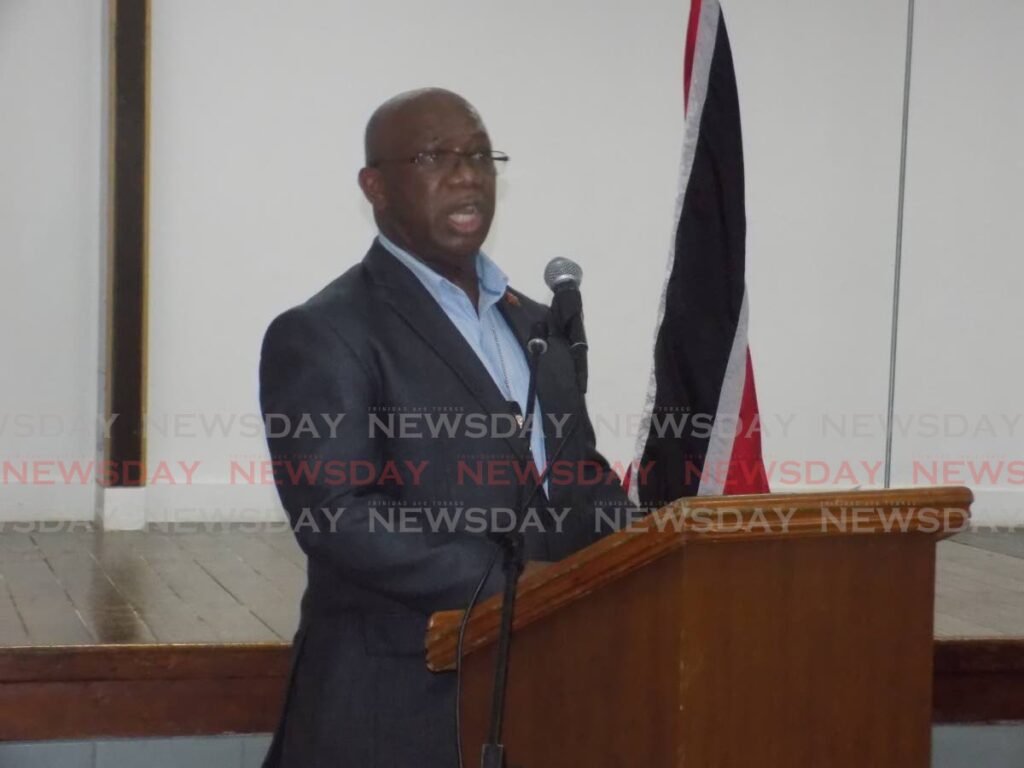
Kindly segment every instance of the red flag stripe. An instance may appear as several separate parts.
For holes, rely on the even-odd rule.
[[[746,353],[746,373],[739,413],[738,430],[734,440],[732,454],[724,487],[724,495],[759,493],[768,493],[769,489],[762,456],[759,415],[751,356],[748,346]]]
[[[684,115],[689,107],[689,96],[693,67],[693,63],[697,42],[697,36],[702,0],[691,0],[684,57]]]

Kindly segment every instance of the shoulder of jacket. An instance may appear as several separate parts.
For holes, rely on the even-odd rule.
[[[282,312],[271,323],[266,336],[280,329],[297,328],[316,336],[334,336],[350,347],[358,348],[369,332],[373,315],[371,286],[363,263],[357,263],[305,301]]]

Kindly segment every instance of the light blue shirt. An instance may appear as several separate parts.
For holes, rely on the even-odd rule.
[[[392,242],[382,234],[378,234],[379,242],[415,275],[457,328],[490,374],[504,399],[517,401],[521,413],[525,413],[529,381],[529,366],[522,346],[500,312],[497,305],[507,291],[508,278],[498,266],[482,252],[477,253],[476,262],[479,290],[478,308],[474,309],[468,296],[462,289]],[[534,408],[534,428],[531,434],[531,452],[538,471],[543,471],[546,463],[546,453],[539,397]],[[549,484],[545,481],[545,491]]]

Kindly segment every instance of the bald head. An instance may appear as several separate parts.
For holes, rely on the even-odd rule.
[[[475,256],[485,240],[493,218],[496,186],[494,164],[469,161],[471,157],[489,156],[492,149],[489,136],[477,111],[463,97],[444,89],[430,88],[398,94],[377,108],[368,122],[365,134],[366,166],[359,171],[359,182],[365,196],[372,206],[379,230],[391,240],[446,276],[469,274],[475,287]]]
[[[403,92],[387,100],[374,111],[366,125],[364,140],[365,164],[370,165],[382,158],[393,156],[397,146],[401,146],[410,127],[415,125],[425,116],[436,110],[456,110],[464,113],[483,127],[482,120],[474,107],[460,95],[445,89],[432,87]]]

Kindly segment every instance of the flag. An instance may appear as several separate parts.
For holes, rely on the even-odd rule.
[[[640,468],[628,481],[630,497],[644,506],[664,504],[682,496],[768,492],[761,450],[760,427],[751,358],[747,342],[748,306],[744,275],[746,227],[741,129],[737,91],[728,35],[717,0],[691,0],[684,59],[683,103],[686,119],[673,237],[657,314],[653,365],[641,418],[634,465]]]

